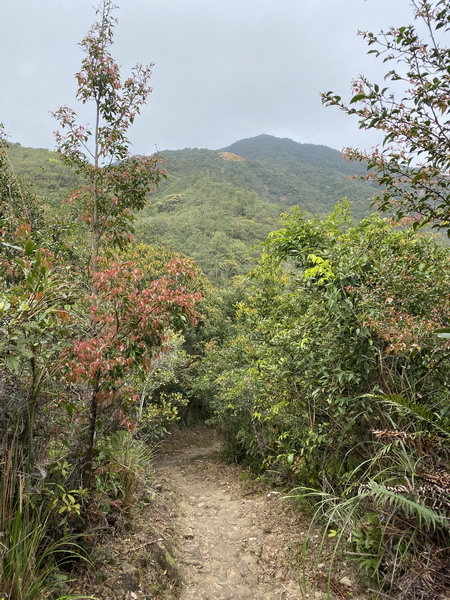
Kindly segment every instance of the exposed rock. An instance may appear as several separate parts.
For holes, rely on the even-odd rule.
[[[136,575],[127,572],[123,572],[114,576],[106,581],[106,585],[113,590],[120,590],[124,592],[137,592],[140,588],[138,579],[134,576]]]
[[[179,579],[178,569],[176,561],[165,545],[158,541],[150,545],[150,552],[152,557],[156,562],[161,569],[166,572],[169,577],[173,582],[177,582]]]

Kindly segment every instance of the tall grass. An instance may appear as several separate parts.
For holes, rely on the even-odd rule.
[[[145,490],[148,485],[152,462],[153,455],[153,451],[144,441],[136,439],[131,432],[124,430],[120,430],[111,435],[104,449],[105,459],[113,467],[111,471],[117,481],[118,494],[126,506],[131,507],[134,503],[139,491]]]
[[[74,542],[73,538],[67,536],[53,541],[49,535],[50,527],[51,507],[40,504],[34,505],[32,496],[36,494],[36,490],[31,490],[30,477],[23,470],[24,461],[21,448],[16,439],[12,439],[3,444],[2,451],[0,490],[0,596],[9,600],[36,600],[48,597],[56,598],[59,583],[56,573],[65,563],[86,558],[79,545]],[[74,599],[81,596],[69,596]]]

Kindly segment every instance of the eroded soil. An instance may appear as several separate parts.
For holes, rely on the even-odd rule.
[[[99,599],[142,600],[304,600],[346,599],[361,600],[366,596],[357,593],[352,579],[345,570],[336,569],[330,579],[327,565],[311,560],[309,568],[301,569],[303,544],[307,536],[312,546],[320,544],[320,534],[311,530],[305,516],[281,493],[258,484],[237,465],[227,464],[221,459],[219,444],[214,432],[206,427],[193,430],[176,430],[155,461],[155,499],[141,512],[133,530],[107,545],[105,555],[113,558],[103,571],[104,583],[91,585],[89,591]]]
[[[279,494],[264,495],[243,492],[240,488],[238,469],[223,464],[220,460],[215,445],[204,445],[208,440],[203,438],[198,445],[179,448],[160,461],[157,468],[158,477],[166,484],[173,485],[179,493],[180,499],[177,531],[181,532],[178,548],[181,584],[179,600],[260,600],[294,599],[299,598],[299,586],[297,578],[291,578],[277,550],[273,556],[269,541],[275,533],[278,524],[267,522],[267,504],[279,501]]]

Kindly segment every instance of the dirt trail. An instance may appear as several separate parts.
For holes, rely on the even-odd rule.
[[[344,564],[335,561],[331,578],[325,553],[320,554],[324,562],[317,564],[314,556],[321,543],[322,533],[311,530],[308,520],[291,501],[275,490],[267,489],[246,474],[239,466],[223,463],[213,430],[203,427],[192,430],[176,430],[155,461],[156,477],[152,485],[151,500],[138,508],[131,528],[125,527],[117,536],[106,536],[96,547],[92,555],[93,566],[77,580],[76,587],[67,591],[105,600],[252,600],[367,600],[368,596],[357,589],[353,574]],[[303,570],[299,568],[305,536],[312,551]]]
[[[180,533],[177,561],[180,566],[181,586],[179,600],[295,600],[302,598],[298,578],[293,577],[288,566],[292,557],[292,548],[297,534],[302,534],[290,528],[292,524],[281,507],[280,495],[267,490],[258,494],[243,490],[241,471],[233,465],[224,465],[218,456],[217,448],[209,437],[198,433],[198,439],[172,447],[169,454],[160,458],[156,466],[158,479],[165,485],[172,485],[179,498],[179,508],[175,528]],[[307,597],[322,598],[322,592],[317,592]]]

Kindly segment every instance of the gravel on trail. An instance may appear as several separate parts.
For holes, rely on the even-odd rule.
[[[333,565],[333,573],[330,577],[326,552],[322,552],[323,563],[317,565],[313,548],[322,547],[322,533],[312,528],[308,517],[280,491],[269,487],[248,474],[241,466],[224,462],[215,430],[205,427],[175,430],[161,446],[154,460],[155,473],[150,492],[151,499],[138,508],[132,523],[115,536],[107,536],[97,548],[93,568],[80,578],[72,591],[102,600],[353,600],[366,600],[367,596],[359,593],[353,575],[342,563]],[[312,551],[306,559],[302,552],[306,538]]]
[[[283,507],[283,497],[278,491],[246,489],[242,482],[242,471],[238,466],[225,464],[220,458],[214,438],[204,432],[191,432],[188,441],[179,432],[167,453],[156,462],[157,477],[161,484],[173,486],[179,499],[175,528],[178,532],[177,553],[181,581],[179,595],[180,600],[298,600],[305,597],[300,590],[300,575],[291,573],[292,553],[300,550],[302,529],[287,506]],[[319,591],[306,597],[319,598],[326,597]]]

